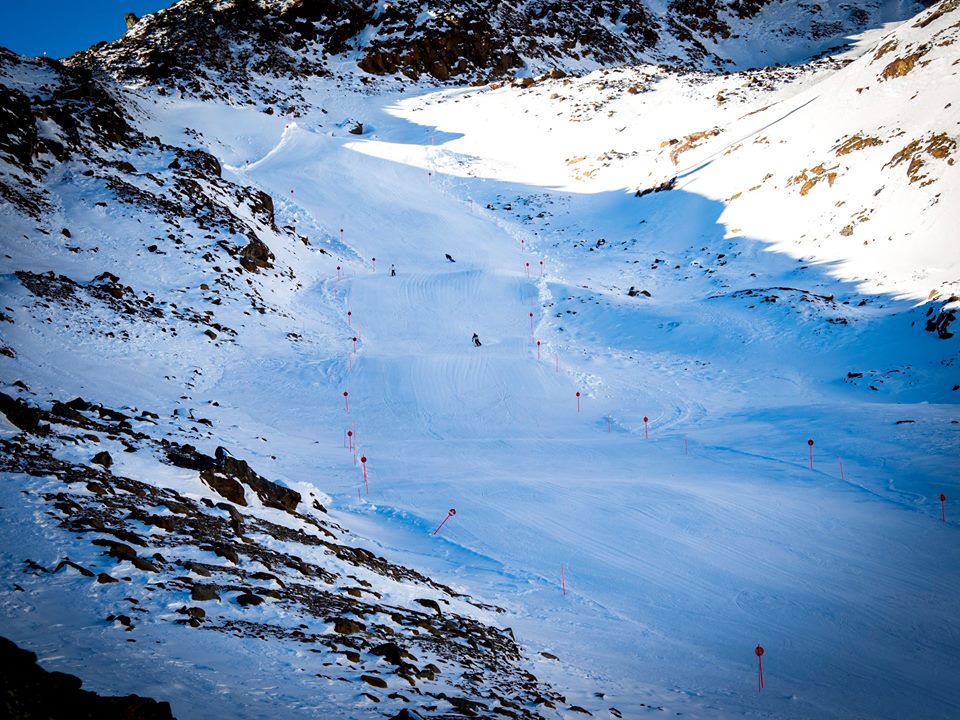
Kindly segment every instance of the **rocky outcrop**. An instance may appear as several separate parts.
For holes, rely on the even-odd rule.
[[[510,76],[579,71],[585,66],[608,66],[651,62],[707,69],[724,69],[732,61],[719,55],[718,43],[740,36],[741,26],[756,17],[772,0],[674,0],[662,5],[643,0],[608,0],[504,3],[479,0],[442,4],[425,13],[421,2],[406,0],[380,4],[335,0],[321,3],[308,0],[214,3],[207,0],[183,0],[162,13],[144,17],[120,41],[76,55],[69,62],[89,67],[103,67],[120,79],[168,85],[175,81],[186,91],[204,98],[220,97],[256,86],[256,75],[280,77],[291,82],[289,94],[272,98],[266,110],[274,112],[274,101],[285,107],[303,101],[299,91],[312,78],[330,74],[320,58],[359,50],[358,69],[371,75],[426,79],[436,82],[485,82]],[[838,44],[850,33],[864,28],[872,10],[852,7],[841,22],[841,10],[831,15],[831,22],[813,23],[814,29],[783,27],[784,37],[836,35]],[[809,5],[811,14],[822,12],[821,6]]]
[[[459,715],[484,717],[494,713],[519,720],[537,720],[539,706],[566,707],[565,699],[530,673],[511,631],[480,621],[471,608],[486,617],[504,610],[477,601],[407,567],[396,565],[353,543],[348,532],[329,519],[321,508],[298,510],[299,495],[266,481],[221,447],[211,457],[190,446],[153,438],[130,427],[130,414],[76,399],[47,410],[16,403],[36,412],[34,427],[51,424],[57,431],[43,436],[30,431],[0,442],[0,471],[44,505],[45,538],[56,545],[59,531],[75,559],[64,558],[53,570],[28,557],[21,564],[34,582],[44,582],[58,572],[71,572],[93,587],[116,582],[129,582],[115,609],[104,619],[135,639],[143,624],[170,622],[225,636],[297,643],[323,659],[321,678],[351,681],[394,715],[402,702],[411,717],[435,717],[438,700],[447,702]],[[87,443],[92,430],[123,442],[146,457],[204,473],[211,471],[236,479],[289,512],[282,525],[212,498],[198,482],[188,494],[74,460],[76,443]],[[124,704],[125,718],[152,720],[170,715],[135,714],[166,707],[143,700],[144,706]],[[99,714],[39,714],[35,717],[116,717],[105,711]],[[79,563],[77,541],[88,543],[91,552]],[[163,529],[145,533],[144,526]]]
[[[180,445],[170,442],[165,450],[169,461],[176,466],[199,471],[203,482],[230,501],[243,506],[247,505],[242,486],[246,486],[253,490],[265,505],[291,512],[295,511],[301,500],[300,494],[291,489],[283,487],[264,478],[254,471],[245,460],[235,458],[224,449],[218,447],[214,458],[206,455],[190,445]]]
[[[18,720],[71,720],[89,718],[104,720],[174,720],[169,703],[133,695],[121,697],[106,697],[82,689],[82,681],[78,677],[60,672],[50,672],[37,665],[37,654],[20,648],[8,639],[0,637],[0,716]]]

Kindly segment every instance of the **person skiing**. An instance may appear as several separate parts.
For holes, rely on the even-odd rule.
[[[392,263],[391,265],[390,276],[396,276],[396,270],[394,265]]]
[[[473,333],[472,339],[476,347],[480,347],[481,343],[477,333]]]

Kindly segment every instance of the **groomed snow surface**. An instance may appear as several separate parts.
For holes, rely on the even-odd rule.
[[[146,121],[147,133],[180,144],[189,126],[236,181],[257,186],[275,197],[278,225],[291,224],[335,254],[326,258],[302,248],[284,251],[304,289],[277,301],[288,315],[270,339],[242,332],[236,345],[173,354],[160,341],[135,344],[104,374],[99,358],[119,351],[96,341],[73,346],[66,332],[59,347],[20,351],[21,373],[58,396],[174,408],[184,387],[159,377],[201,367],[188,395],[214,421],[216,440],[269,476],[292,484],[310,480],[331,497],[334,518],[376,545],[376,552],[510,611],[505,621],[532,656],[535,673],[599,718],[616,706],[625,717],[948,718],[960,717],[960,556],[957,519],[958,478],[957,341],[926,332],[918,300],[957,281],[956,220],[957,170],[938,167],[940,187],[903,187],[883,211],[904,224],[923,224],[929,197],[943,191],[928,245],[907,238],[908,247],[943,258],[942,267],[908,266],[900,252],[856,254],[855,248],[800,238],[807,216],[740,212],[726,198],[772,171],[782,181],[767,203],[793,192],[785,183],[870,114],[824,101],[804,116],[810,96],[854,88],[841,70],[825,66],[719,105],[714,96],[743,81],[736,76],[698,82],[641,68],[623,83],[653,88],[600,103],[607,76],[534,87],[366,95],[319,84],[312,102],[326,109],[292,119],[166,97]],[[309,708],[276,708],[254,693],[243,706],[186,704],[175,686],[148,688],[180,717],[310,717]],[[662,141],[723,126],[723,144],[683,156],[674,170]],[[793,144],[748,163],[720,150],[780,133]],[[818,218],[848,195],[823,183],[802,199]],[[342,437],[354,429],[369,463],[369,495]],[[255,675],[283,677],[286,659],[266,652]],[[903,128],[937,120],[919,105],[898,119]],[[139,269],[118,244],[115,259],[131,285]],[[60,377],[51,358],[67,349],[73,354],[71,377]],[[828,125],[837,122],[822,146],[797,130]],[[683,170],[676,190],[634,197]],[[42,624],[5,616],[3,630],[29,627],[40,636]],[[762,644],[766,687],[758,692],[755,647]],[[157,662],[188,666],[208,660],[181,653]],[[350,119],[364,122],[364,136],[349,135]],[[283,342],[287,330],[303,334],[304,343]],[[373,705],[348,717],[380,717]],[[450,507],[458,513],[432,535]],[[940,491],[949,498],[941,523]]]

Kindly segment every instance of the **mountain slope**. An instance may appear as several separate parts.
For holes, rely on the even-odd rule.
[[[845,54],[802,65],[722,74],[643,66],[447,89],[393,80],[355,69],[410,7],[186,2],[146,20],[122,41],[61,63],[0,56],[2,203],[0,505],[0,632],[102,694],[138,693],[169,702],[176,717],[579,717],[637,717],[652,711],[699,717],[954,717],[960,710],[955,596],[960,589],[952,466],[958,448],[955,301],[953,117],[957,5],[950,0],[897,27],[871,29]],[[777,18],[807,16],[800,4],[774,3],[718,12],[731,29],[720,57],[754,65],[756,35]],[[642,51],[702,61],[659,23],[656,45]],[[581,47],[566,69],[583,72],[615,45]],[[819,51],[804,28],[791,24],[798,44],[782,43],[783,57]],[[495,72],[497,44],[476,61],[478,78]],[[763,644],[767,687],[758,695],[755,644]],[[547,71],[557,59],[544,51],[519,72]],[[723,35],[705,16],[697,36],[702,41]],[[833,5],[809,19],[824,22],[851,10]],[[423,14],[430,38],[447,20]],[[655,18],[693,14],[672,3]],[[318,36],[296,47],[292,27]],[[597,4],[596,28],[608,22],[608,6]]]
[[[103,67],[120,80],[182,86],[189,93],[203,97],[231,98],[297,106],[304,100],[301,91],[312,77],[323,77],[344,62],[372,75],[435,81],[483,81],[516,74],[578,73],[604,66],[645,62],[714,70],[728,70],[797,62],[846,44],[848,36],[885,22],[904,19],[920,9],[921,3],[871,1],[854,7],[841,3],[773,3],[768,0],[652,3],[635,0],[624,4],[598,0],[592,3],[523,1],[490,3],[479,0],[435,5],[426,10],[420,2],[377,3],[247,0],[213,3],[208,0],[186,0],[140,20],[122,40],[78,54],[70,62],[92,68]]]

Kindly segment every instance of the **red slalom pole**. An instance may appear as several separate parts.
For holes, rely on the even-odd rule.
[[[343,243],[344,239],[344,229],[342,226],[339,230],[340,238],[340,242]]]
[[[543,260],[539,260],[540,270],[540,276],[543,277],[544,269],[544,264]]]
[[[366,464],[367,460],[366,456],[362,456],[360,459],[363,469],[363,475],[366,492],[367,495],[369,495],[369,487],[368,482],[367,469]]]
[[[374,256],[372,259],[372,267],[374,274],[376,271],[376,259]]]
[[[810,438],[807,442],[809,449],[809,466],[812,471],[813,468],[813,450],[814,440]]]
[[[763,672],[762,665],[762,656],[764,653],[764,648],[758,643],[755,649],[755,653],[758,658],[759,674],[759,683],[758,692],[764,688]]]
[[[525,263],[526,274],[529,280],[530,276],[529,262],[525,262]]]
[[[945,503],[946,497],[944,493],[939,494],[939,498],[941,505],[941,516],[942,522],[945,522]]]
[[[347,437],[347,446],[349,450],[353,451],[353,431],[349,429],[346,433]]]
[[[541,341],[538,340],[536,344],[537,344],[537,356],[538,362],[540,359],[540,351]]]
[[[839,467],[840,471],[841,479],[843,481],[845,481],[844,470],[843,468],[842,457],[838,456]]]
[[[447,516],[444,519],[436,529],[432,535],[437,535],[440,530],[447,521],[456,514],[456,508],[451,508],[448,512]]]
[[[577,403],[577,407],[578,415],[580,412],[580,400],[581,394],[578,390],[576,393]]]
[[[348,393],[348,392],[349,391],[343,391],[343,396],[345,400],[345,410],[348,414],[349,410]]]
[[[529,314],[530,322],[530,327],[531,335],[532,339],[534,336],[534,332],[533,313],[532,310]]]
[[[562,585],[563,595],[566,595],[567,593],[565,582],[565,573],[564,566],[562,563],[561,568],[561,581]]]
[[[353,350],[355,353],[357,349],[356,345],[357,341],[358,338],[355,336],[352,337],[353,345]]]
[[[341,278],[341,266],[338,265],[336,268],[337,272],[337,280],[339,281]]]
[[[648,417],[644,416],[643,420],[645,429],[645,440],[649,440],[648,427]]]
[[[347,312],[348,326],[352,326],[352,311],[348,310]]]

